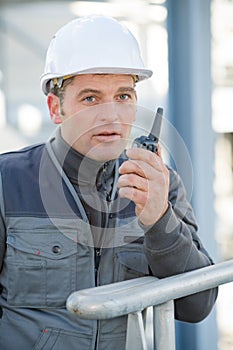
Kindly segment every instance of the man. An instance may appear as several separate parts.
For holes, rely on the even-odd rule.
[[[197,234],[197,227],[192,209],[185,197],[185,191],[178,174],[163,163],[160,147],[158,154],[142,149],[131,148],[125,151],[135,117],[137,98],[135,87],[137,82],[150,77],[152,72],[144,68],[136,40],[128,30],[112,18],[100,16],[91,16],[72,21],[60,29],[53,38],[48,50],[44,74],[41,79],[42,89],[46,96],[51,119],[58,127],[55,133],[46,144],[37,145],[2,155],[0,161],[1,178],[0,185],[0,237],[1,295],[0,346],[1,350],[125,349],[126,317],[103,321],[82,320],[77,318],[66,310],[66,299],[72,292],[82,289],[148,275],[152,275],[161,278],[213,264]],[[177,319],[189,322],[197,322],[209,315],[215,301],[218,290],[214,289],[180,299],[175,301],[175,315]]]

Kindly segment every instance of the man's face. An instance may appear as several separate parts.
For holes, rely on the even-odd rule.
[[[111,74],[107,75],[92,74],[76,76],[72,82],[66,86],[62,106],[61,105],[58,97],[52,94],[48,95],[48,103],[51,117],[56,124],[62,123],[61,128],[62,137],[76,150],[82,154],[99,161],[105,161],[117,158],[122,152],[125,147],[130,134],[132,124],[135,119],[136,109],[136,93],[134,87],[134,81],[131,75],[115,75]],[[53,115],[57,116],[56,120]]]

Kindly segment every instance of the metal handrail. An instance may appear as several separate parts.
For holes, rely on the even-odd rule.
[[[71,294],[67,300],[67,309],[80,318],[97,320],[108,319],[124,315],[128,315],[126,342],[125,350],[175,350],[174,302],[175,299],[190,295],[228,283],[233,281],[233,260],[229,260],[218,264],[202,268],[196,270],[165,278],[160,280],[155,277],[143,277],[88,289],[78,291]],[[148,316],[152,305],[153,309],[152,318]],[[148,327],[149,322],[153,324],[153,327]],[[150,332],[147,331],[151,328]]]
[[[196,270],[158,280],[156,277],[143,277],[93,288],[86,289],[75,292],[70,295],[67,300],[67,309],[81,318],[90,319],[107,319],[124,315],[142,310],[150,306],[158,305],[166,302],[172,300],[202,291],[213,288],[226,283],[233,281],[233,259]]]

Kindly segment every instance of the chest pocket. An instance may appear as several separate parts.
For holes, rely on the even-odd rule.
[[[145,255],[143,251],[143,245],[139,243],[132,243],[117,249],[115,258],[116,260],[116,266],[115,275],[116,281],[122,281],[144,276],[149,275],[149,269],[147,260]]]
[[[39,230],[28,232],[12,232],[8,235],[7,242],[7,250],[6,273],[8,282],[7,295],[7,299],[9,304],[17,306],[22,306],[35,308],[40,307],[64,307],[67,298],[70,293],[76,290],[76,279],[77,244],[58,231],[52,230],[45,232]]]

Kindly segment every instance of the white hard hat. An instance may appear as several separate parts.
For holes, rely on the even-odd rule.
[[[100,15],[93,15],[73,20],[61,28],[54,36],[49,46],[47,53],[44,73],[41,77],[41,86],[44,93],[48,94],[48,83],[51,79],[82,74],[131,74],[137,76],[138,81],[149,78],[152,74],[151,70],[145,68],[141,56],[139,47],[135,38],[128,29],[113,18]]]

